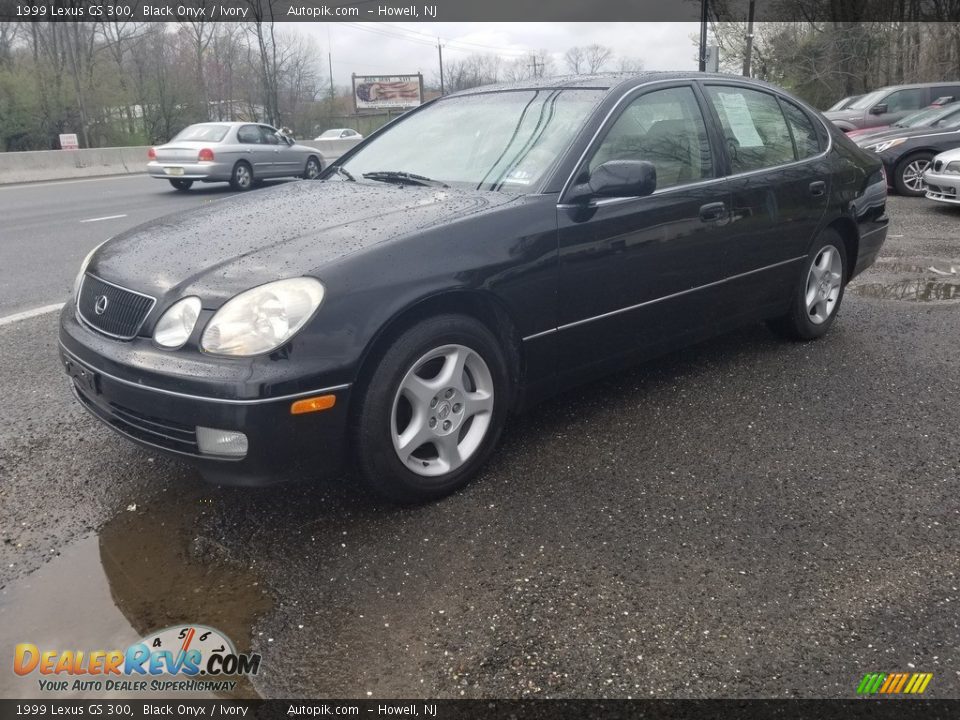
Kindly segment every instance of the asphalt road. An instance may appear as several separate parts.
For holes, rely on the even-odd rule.
[[[825,339],[811,344],[784,343],[756,325],[566,394],[511,422],[505,442],[478,480],[462,493],[431,506],[402,510],[378,504],[357,490],[353,479],[252,490],[211,487],[184,465],[137,448],[102,428],[72,401],[56,357],[56,316],[46,315],[1,326],[0,409],[0,658],[26,638],[76,648],[110,647],[175,622],[215,625],[264,655],[255,690],[265,697],[785,697],[850,697],[865,672],[933,671],[928,697],[960,697],[960,366],[956,361],[960,304],[932,298],[950,294],[960,271],[960,210],[935,208],[920,200],[891,199],[892,232],[880,264],[851,285],[836,325]],[[0,672],[0,696],[37,695],[35,683]],[[3,265],[4,288],[12,274],[27,286],[43,284],[24,257],[17,273]],[[186,202],[148,185],[149,203]],[[106,203],[88,216],[115,211]]]
[[[67,300],[80,264],[89,251],[108,238],[125,230],[163,215],[196,207],[234,194],[227,184],[196,185],[187,193],[175,191],[168,183],[142,175],[127,176],[0,186],[0,266],[3,270],[3,281],[0,285],[0,317]],[[270,181],[265,188],[283,181]]]

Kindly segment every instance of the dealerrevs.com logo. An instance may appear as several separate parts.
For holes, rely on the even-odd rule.
[[[41,648],[32,643],[19,643],[15,649],[13,669],[18,676],[37,675],[40,690],[48,692],[103,691],[160,691],[189,692],[231,691],[237,685],[235,677],[258,674],[261,658],[260,654],[240,654],[227,636],[214,628],[200,625],[170,627],[147,636],[123,650],[60,650]]]

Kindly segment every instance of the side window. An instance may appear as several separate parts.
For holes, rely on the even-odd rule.
[[[602,163],[612,160],[647,160],[656,166],[658,189],[696,181],[713,176],[713,167],[706,128],[699,105],[691,87],[678,87],[646,93],[629,104],[608,132],[590,162],[589,167],[591,171]]]
[[[272,128],[265,126],[259,126],[260,133],[262,138],[261,142],[265,144],[276,145],[280,143],[280,140],[276,134],[276,131]]]
[[[821,149],[817,133],[809,117],[797,106],[787,101],[781,99],[782,108],[792,133],[796,150],[797,159],[804,159],[818,154]]]
[[[950,98],[945,102],[954,102],[960,99],[960,86],[940,86],[932,88],[931,99],[936,100],[942,98]]]
[[[706,90],[709,99],[719,116],[731,163],[732,172],[737,173],[773,167],[797,160],[789,130],[777,98],[767,93],[739,87],[727,86],[708,86]]]
[[[887,112],[891,113],[896,112],[902,112],[916,110],[920,109],[926,105],[926,93],[924,89],[920,88],[913,88],[896,91],[887,96],[882,102],[887,105]]]
[[[262,144],[262,137],[258,127],[254,125],[243,125],[238,131],[237,135],[239,143],[248,144]]]

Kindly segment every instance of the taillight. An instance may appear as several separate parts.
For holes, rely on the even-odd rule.
[[[148,159],[151,160],[155,160],[156,158],[156,153],[155,148],[151,147],[148,151]]]
[[[212,162],[214,159],[214,154],[212,150],[208,148],[204,148],[199,151],[198,158],[199,161],[203,161]]]

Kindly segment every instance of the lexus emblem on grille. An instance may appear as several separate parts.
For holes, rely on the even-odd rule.
[[[95,311],[97,315],[102,315],[106,310],[108,306],[108,300],[107,296],[103,295],[99,295],[95,297]]]

